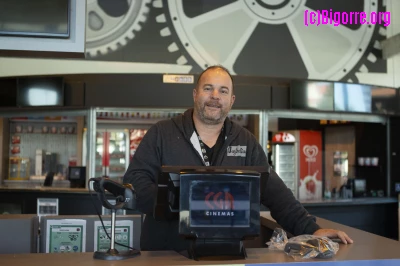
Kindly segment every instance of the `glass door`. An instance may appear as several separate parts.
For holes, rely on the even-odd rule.
[[[122,179],[129,165],[129,145],[128,132],[125,130],[121,131],[115,131],[107,132],[107,153],[108,151],[107,158],[106,175],[112,179],[115,179],[115,181],[122,183]]]
[[[122,183],[122,179],[128,167],[129,163],[129,143],[128,134],[127,130],[121,129],[98,129],[96,136],[96,152],[95,177],[101,177],[105,176],[117,182]]]

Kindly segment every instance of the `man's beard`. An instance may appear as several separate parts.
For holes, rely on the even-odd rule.
[[[220,105],[219,104],[220,109],[219,112],[220,114],[218,118],[215,118],[215,116],[211,116],[206,114],[206,105],[211,103],[204,103],[204,105],[202,105],[199,103],[198,103],[195,105],[201,121],[206,124],[213,125],[219,124],[223,122],[227,116],[229,111],[227,111]]]

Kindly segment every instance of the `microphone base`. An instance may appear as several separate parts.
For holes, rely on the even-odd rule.
[[[98,251],[94,252],[93,258],[95,259],[104,260],[114,261],[115,260],[123,260],[133,258],[140,255],[141,254],[139,250],[132,250],[120,252],[117,251],[119,250],[114,249],[110,249],[106,252],[102,252]]]

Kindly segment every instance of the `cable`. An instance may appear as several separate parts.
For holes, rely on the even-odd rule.
[[[119,243],[114,240],[112,240],[107,231],[104,224],[100,213],[94,201],[92,196],[93,196],[92,192],[90,188],[90,180],[88,181],[88,185],[90,196],[90,197],[92,200],[93,205],[96,212],[100,220],[105,233],[110,241],[114,241],[114,243],[120,246],[125,247],[132,250],[137,250],[132,247]],[[116,223],[116,218],[115,221]]]

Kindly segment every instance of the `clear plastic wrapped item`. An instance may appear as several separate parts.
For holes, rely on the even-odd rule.
[[[313,258],[332,258],[336,254],[339,249],[339,244],[326,237],[321,237],[310,235],[302,235],[294,237],[288,239],[285,231],[280,228],[276,228],[269,242],[267,242],[269,249],[280,250],[284,251],[287,254],[297,260]]]

